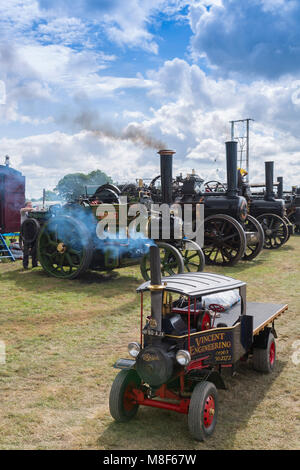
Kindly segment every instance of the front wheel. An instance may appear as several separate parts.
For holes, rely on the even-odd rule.
[[[139,405],[135,403],[132,394],[132,390],[140,386],[141,381],[138,375],[135,370],[121,370],[116,377],[112,385],[109,398],[109,406],[111,415],[116,421],[120,422],[124,422],[128,421],[134,417],[138,411]]]
[[[218,412],[218,395],[217,390],[214,384],[206,381],[197,384],[193,391],[190,403],[188,415],[188,426],[191,434],[196,440],[202,441],[209,437],[213,434],[216,425]]]
[[[244,256],[241,258],[246,261],[249,261],[255,258],[262,250],[265,242],[265,238],[263,229],[259,221],[250,215],[248,215],[246,220],[244,226],[246,233],[247,244]]]
[[[191,240],[184,240],[181,247],[179,248],[183,258],[184,266],[184,272],[200,272],[204,270],[205,264],[205,257],[203,252],[200,246],[195,242]]]
[[[170,276],[184,272],[184,263],[183,258],[181,254],[178,249],[173,246],[169,244],[164,242],[159,241],[156,243],[160,250],[161,270],[162,276]],[[150,265],[150,258],[149,253],[142,258],[140,266],[141,273],[145,281],[150,280],[150,272],[151,274]]]
[[[73,216],[57,216],[50,219],[42,228],[39,234],[38,245],[38,255],[42,268],[50,275],[62,279],[75,279],[89,268],[93,254],[93,249],[92,240],[89,232],[85,224]]]
[[[287,225],[288,229],[288,236],[286,241],[288,241],[290,237],[290,236],[294,234],[294,226],[288,218],[284,216],[283,219]]]

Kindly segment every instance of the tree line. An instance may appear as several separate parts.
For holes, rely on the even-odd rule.
[[[81,173],[73,173],[65,175],[62,179],[60,179],[56,186],[53,190],[45,190],[45,201],[55,201],[59,200],[66,201],[74,200],[78,199],[81,195],[84,195],[86,191],[86,187],[91,186],[100,186],[106,183],[113,183],[113,179],[100,170],[95,170],[87,174]]]

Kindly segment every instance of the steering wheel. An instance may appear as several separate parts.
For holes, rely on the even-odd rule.
[[[204,184],[205,190],[205,192],[226,192],[226,188],[224,184],[216,180],[212,180],[210,181],[209,181]]]
[[[225,309],[222,305],[216,304],[210,304],[209,307],[209,309],[214,311],[216,313],[220,313],[225,311]]]
[[[154,178],[152,180],[149,185],[149,189],[151,190],[154,189],[156,181],[162,176],[160,175],[159,175]]]
[[[222,305],[216,304],[210,304],[209,307],[210,310],[214,311],[214,316],[212,321],[211,328],[215,327],[214,326],[215,321],[217,314],[225,311],[225,309]]]

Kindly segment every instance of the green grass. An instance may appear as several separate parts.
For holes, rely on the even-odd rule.
[[[142,282],[138,267],[123,269],[109,275],[88,272],[81,280],[63,281],[48,277],[40,268],[30,271],[23,271],[20,262],[0,264],[0,339],[6,343],[6,364],[0,364],[0,449],[249,449],[297,449],[299,445],[299,367],[292,360],[296,340],[300,338],[299,297],[300,237],[294,236],[281,250],[265,251],[253,262],[241,263],[231,268],[206,268],[206,271],[218,272],[246,281],[248,300],[289,304],[289,309],[276,321],[278,362],[274,373],[270,375],[259,374],[253,370],[250,362],[241,364],[235,377],[226,374],[227,390],[219,392],[220,406],[217,428],[213,437],[204,443],[198,443],[189,437],[186,416],[163,410],[141,408],[136,418],[127,424],[116,424],[109,415],[108,398],[111,384],[117,372],[112,366],[117,357],[127,357],[127,342],[139,339],[139,298],[134,289]]]

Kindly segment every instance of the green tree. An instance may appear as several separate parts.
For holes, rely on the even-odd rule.
[[[56,201],[60,199],[59,194],[58,196],[57,192],[51,191],[50,190],[46,190],[45,193],[45,200],[48,201]]]
[[[101,185],[107,183],[113,183],[112,179],[103,172],[99,170],[95,170],[88,174],[80,173],[74,173],[65,175],[58,183],[54,190],[57,191],[59,198],[66,200],[70,200],[77,199],[81,195],[85,194],[85,187],[89,185]]]

